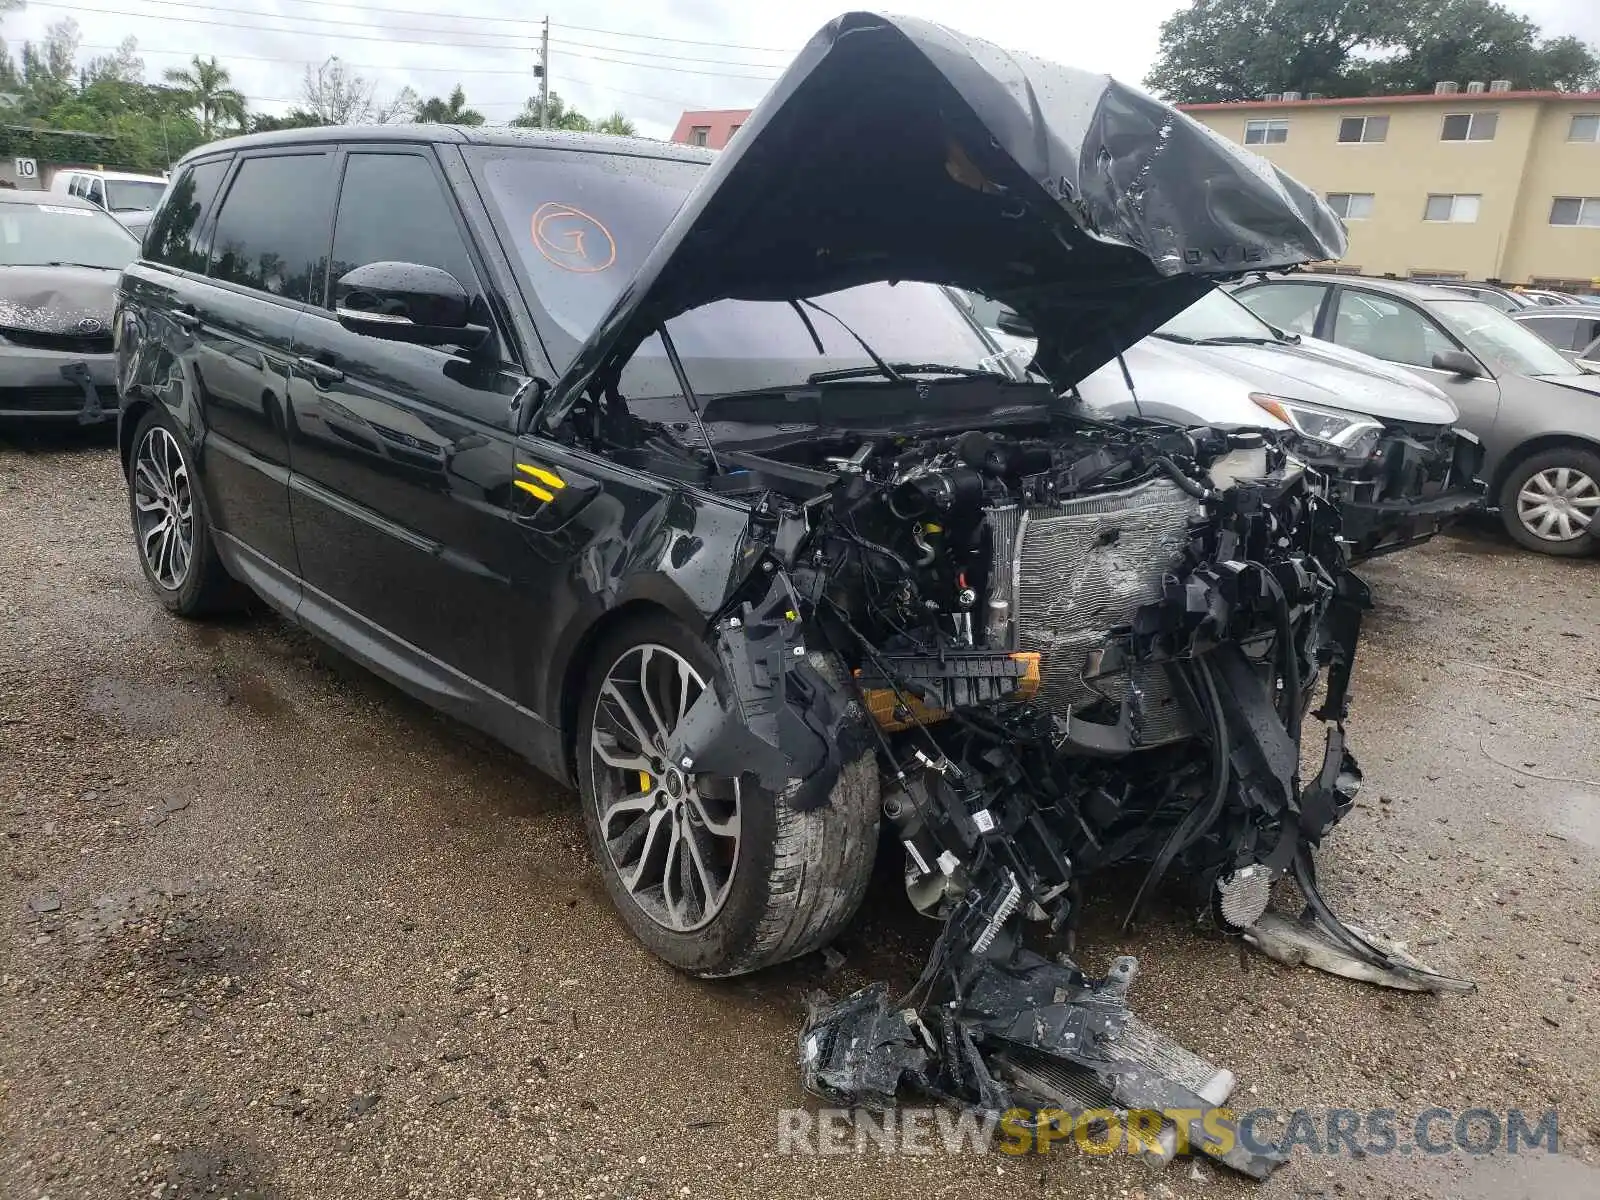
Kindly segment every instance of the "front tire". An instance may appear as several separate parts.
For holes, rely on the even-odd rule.
[[[192,459],[180,431],[160,409],[146,412],[135,428],[126,477],[136,553],[151,589],[166,608],[184,617],[198,617],[239,607],[243,591],[228,574],[217,553]]]
[[[1502,520],[1511,537],[1526,548],[1554,556],[1577,557],[1593,553],[1600,544],[1600,454],[1574,445],[1541,451],[1514,465],[1502,485],[1499,501]]]
[[[579,710],[577,754],[582,809],[592,851],[613,902],[629,928],[653,953],[685,972],[710,977],[745,974],[817,949],[830,942],[857,911],[870,879],[878,841],[879,781],[875,756],[869,753],[845,765],[826,806],[798,813],[785,800],[757,787],[684,772],[663,758],[673,729],[701,691],[719,677],[715,655],[702,638],[665,613],[631,622],[601,642]],[[812,659],[837,684],[844,678],[835,664],[818,656]]]

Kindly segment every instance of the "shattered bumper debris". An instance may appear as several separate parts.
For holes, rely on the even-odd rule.
[[[1186,1125],[1166,1119],[1149,1152],[1161,1162],[1184,1147],[1260,1180],[1284,1157],[1247,1148],[1231,1127],[1199,1120],[1229,1099],[1236,1080],[1140,1021],[1127,1006],[1138,963],[1123,957],[1100,979],[1089,978],[1069,957],[1085,885],[1108,867],[1137,863],[1145,869],[1128,920],[1163,886],[1220,928],[1280,958],[1400,987],[1448,991],[1472,986],[1434,973],[1396,947],[1342,925],[1318,893],[1312,856],[1324,835],[1352,807],[1362,776],[1344,736],[1348,686],[1368,592],[1353,573],[1327,480],[1275,447],[1265,476],[1247,481],[1210,469],[1235,451],[1226,433],[1079,428],[1041,444],[1007,444],[983,434],[930,441],[839,485],[801,538],[715,627],[730,694],[705,693],[674,752],[707,770],[750,771],[798,808],[825,803],[842,762],[875,751],[888,781],[882,807],[906,851],[908,895],[943,927],[922,978],[897,1000],[881,984],[812,1010],[800,1042],[804,1086],[830,1103],[884,1110],[905,1096],[935,1097],[988,1117],[1015,1109],[1195,1112]],[[1305,914],[1291,921],[1268,910],[1273,884],[1289,877],[1306,899]],[[1321,767],[1300,779],[1302,728],[1308,717],[1325,725]],[[1066,948],[1049,959],[1023,944],[1030,922]],[[832,686],[818,658],[853,664],[848,691]],[[1016,463],[1038,467],[1017,482]]]

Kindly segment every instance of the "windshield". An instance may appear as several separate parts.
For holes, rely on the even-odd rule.
[[[164,181],[106,180],[107,208],[115,212],[136,211],[153,211],[164,193],[166,185]]]
[[[54,205],[0,203],[0,266],[34,266],[64,263],[121,270],[134,260],[138,251],[138,242],[114,220],[98,210]]]
[[[468,150],[504,245],[520,266],[533,299],[557,327],[547,331],[547,348],[558,365],[570,361],[629,283],[704,170],[702,163],[616,155],[485,147]],[[815,372],[873,367],[858,338],[889,363],[935,364],[1004,373],[987,344],[942,289],[929,283],[874,283],[811,298],[812,302],[722,300],[688,311],[666,325],[693,389],[702,396],[804,383]],[[620,388],[631,402],[680,392],[657,334],[644,341],[623,373]]]
[[[1156,331],[1156,336],[1179,341],[1207,341],[1220,338],[1251,338],[1276,339],[1273,329],[1237,300],[1224,291],[1213,290],[1172,318]]]
[[[1465,344],[1467,348],[1497,374],[1552,375],[1581,375],[1582,371],[1539,337],[1497,309],[1479,302],[1464,299],[1459,301],[1437,301],[1430,306],[1434,315]]]

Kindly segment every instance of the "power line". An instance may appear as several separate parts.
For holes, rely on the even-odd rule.
[[[578,41],[571,41],[564,39],[552,39],[553,45],[603,51],[609,53],[622,53],[635,56],[648,56],[653,59],[711,64],[735,67],[746,67],[769,71],[782,68],[769,63],[743,62],[732,60],[664,54],[651,50],[634,50]]]
[[[629,38],[670,42],[772,53],[791,54],[797,53],[793,48],[760,47],[720,42],[698,40],[586,27],[559,22],[552,22],[552,27],[582,32]]]
[[[435,38],[423,39],[369,36],[325,30],[310,30],[302,28],[285,28],[173,15],[104,8],[86,8],[79,4],[67,4],[33,0],[32,7],[61,10],[81,14],[109,15],[140,18],[163,22],[176,22],[281,34],[324,34],[350,40],[443,46],[484,50],[530,50],[534,46],[508,45],[503,40],[506,35],[488,31],[477,33],[466,31],[468,36],[502,39],[497,42],[454,42]],[[308,21],[320,19],[257,13],[244,9],[214,9],[220,11],[268,15],[276,19]],[[412,32],[424,32],[438,34],[461,32],[430,27],[392,27]],[[138,0],[143,3],[167,4],[183,8],[190,7],[181,0]],[[340,24],[353,24],[360,28],[378,29],[383,27],[357,22],[330,22]]]
[[[347,61],[340,57],[340,61],[344,66],[361,69],[401,72],[433,72],[457,75],[510,75],[524,77],[528,74],[526,68],[508,69],[463,68],[435,66],[416,66],[400,63],[360,63]],[[326,59],[297,60],[286,58],[245,54],[226,51],[218,54],[220,59],[262,62],[286,65],[316,66]],[[165,55],[189,58],[194,55],[193,49],[177,50],[149,48],[139,45],[134,52],[138,55]],[[85,50],[121,50],[121,45],[80,43],[79,48]]]
[[[627,66],[637,68],[672,72],[681,74],[700,75],[767,82],[775,81],[779,75],[755,75],[730,73],[636,62],[587,54],[575,53],[568,51],[566,57]]]

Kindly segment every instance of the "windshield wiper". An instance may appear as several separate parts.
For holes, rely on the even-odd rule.
[[[1274,345],[1281,344],[1285,339],[1267,335],[1223,335],[1196,339],[1191,339],[1192,344],[1207,346],[1249,345]]]
[[[799,303],[824,314],[833,320],[854,340],[872,361],[875,366],[865,374],[879,373],[894,382],[901,383],[906,381],[870,345],[861,335],[834,313],[808,298],[802,298]],[[807,383],[820,382],[819,375],[825,378],[830,373],[824,372],[808,377]]]
[[[807,383],[817,383],[880,375],[895,382],[906,382],[905,375],[934,374],[971,378],[993,378],[1009,380],[1010,377],[999,372],[978,368],[955,365],[927,363],[922,364],[898,362],[878,365],[838,369],[814,373],[808,376]]]
[[[56,267],[69,266],[103,270],[120,270],[123,268],[94,263],[77,262],[64,260],[50,260],[38,265]],[[10,264],[14,265],[27,265],[25,264]]]

